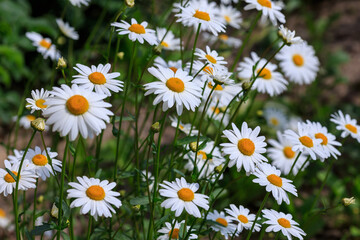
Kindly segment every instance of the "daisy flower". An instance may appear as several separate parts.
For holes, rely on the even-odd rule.
[[[63,20],[59,18],[55,20],[62,33],[69,38],[74,40],[78,40],[79,38],[79,36],[75,29],[69,25],[69,23],[63,21]]]
[[[235,97],[238,98],[242,96],[242,88],[240,84],[235,83],[235,81],[231,79],[230,79],[224,84],[219,84],[215,85],[214,80],[208,80],[208,83],[205,84],[205,89],[202,98],[205,102],[208,97],[212,90],[212,95],[211,94],[212,102],[215,103],[219,102],[220,107],[221,106],[227,106]],[[203,85],[203,83],[199,83],[199,85]]]
[[[31,114],[20,117],[19,124],[19,125],[25,129],[30,129],[31,127],[31,122],[37,118],[33,115],[29,115]],[[13,121],[16,121],[17,117],[15,117],[17,116],[13,117]]]
[[[116,208],[119,208],[122,204],[120,200],[116,197],[120,196],[120,193],[112,190],[116,185],[115,181],[111,183],[107,180],[102,181],[99,179],[84,177],[76,177],[79,183],[73,182],[68,183],[72,188],[67,190],[68,195],[67,198],[76,198],[72,202],[70,206],[72,208],[77,207],[81,207],[80,212],[82,214],[86,214],[90,212],[90,215],[94,217],[96,221],[98,218],[103,216],[107,218],[112,216],[112,213],[116,212],[112,205]]]
[[[343,114],[341,110],[338,111],[338,112],[331,115],[331,117],[330,121],[335,122],[333,123],[337,124],[336,129],[340,131],[342,131],[341,136],[343,138],[347,137],[349,135],[355,139],[360,143],[360,127],[357,123],[357,119],[352,119],[349,114]]]
[[[209,212],[209,213],[206,218],[208,220],[209,220],[219,223],[217,224],[212,224],[211,227],[214,231],[219,232],[223,235],[225,239],[231,238],[234,234],[234,232],[236,237],[237,236],[240,234],[237,232],[235,234],[235,231],[237,231],[237,228],[235,224],[231,223],[231,219],[228,215],[227,217],[224,212],[219,212],[216,210],[212,211],[214,212]]]
[[[265,145],[266,147],[265,136],[258,136],[260,132],[260,127],[258,126],[253,130],[249,128],[246,122],[242,122],[241,131],[238,129],[234,123],[232,123],[232,130],[223,130],[224,135],[231,143],[224,143],[220,144],[223,148],[223,152],[230,157],[229,167],[236,165],[238,171],[240,171],[243,166],[246,173],[251,173],[255,171],[255,165],[268,161],[262,154],[266,152]]]
[[[13,150],[14,154],[15,155],[9,155],[7,158],[11,164],[17,163],[17,162],[21,161],[22,157],[23,157],[24,151],[20,151],[16,149]]]
[[[47,107],[48,106],[43,103],[45,102],[47,97],[49,97],[49,93],[48,91],[41,88],[40,90],[36,89],[37,90],[32,90],[31,93],[32,98],[26,98],[27,103],[26,108],[31,109],[31,113],[32,113],[37,110],[39,110],[44,111]]]
[[[26,35],[26,37],[32,41],[33,46],[37,47],[37,51],[43,55],[44,59],[47,59],[49,56],[51,60],[55,61],[60,58],[60,53],[56,48],[56,47],[51,41],[49,38],[43,38],[43,36],[38,33],[34,32],[27,32]]]
[[[233,3],[231,2],[235,3],[238,3],[238,0],[221,0],[221,3],[227,5]]]
[[[198,129],[197,131],[195,128],[194,126],[191,130],[191,125],[190,123],[186,124],[180,121],[179,125],[179,129],[187,135],[193,136],[196,135],[197,137],[198,133]],[[171,124],[172,127],[176,128],[178,125],[177,126],[178,120],[178,118],[174,116],[170,116]]]
[[[280,170],[284,175],[288,175],[290,172],[290,170],[294,163],[297,157],[300,152],[298,151],[293,151],[292,148],[293,147],[281,132],[277,130],[277,140],[272,139],[268,140],[269,143],[272,147],[267,148],[268,156],[272,161],[272,164]],[[307,154],[301,154],[298,158],[297,162],[293,168],[292,172],[295,177],[301,167],[307,159]],[[308,164],[307,164],[302,168],[304,169]]]
[[[23,166],[21,169],[18,188],[20,190],[27,190],[31,188],[36,188],[36,187],[35,183],[38,176],[34,174],[33,169],[29,166],[30,167],[26,167],[29,165],[28,160],[25,159],[23,162]],[[16,188],[16,182],[14,178],[4,169],[0,168],[0,194],[4,194],[5,198],[8,195],[12,194],[14,189]],[[7,160],[4,161],[5,168],[6,168],[12,172],[15,176],[19,175],[18,171],[20,166],[20,162],[19,162],[12,164]]]
[[[83,138],[93,137],[94,134],[98,135],[102,130],[106,128],[106,123],[110,123],[110,116],[114,115],[110,110],[106,109],[112,105],[102,100],[106,98],[106,95],[101,95],[79,87],[75,83],[70,87],[64,84],[59,87],[54,87],[50,93],[52,96],[47,99],[45,103],[48,107],[43,113],[46,118],[47,116],[47,124],[53,125],[53,131],[59,131],[61,136],[69,135],[70,141],[74,141],[80,133]]]
[[[206,0],[191,0],[185,7],[179,6],[182,11],[174,16],[180,18],[176,21],[181,23],[185,26],[193,26],[196,30],[201,23],[200,31],[210,31],[213,35],[217,36],[219,32],[225,32],[225,26],[222,22],[221,18],[218,15],[218,8],[214,2],[210,2],[210,3]]]
[[[147,22],[143,21],[142,23],[138,24],[138,23],[133,17],[131,20],[131,24],[127,23],[126,21],[122,20],[121,23],[116,22],[111,24],[111,26],[118,27],[117,31],[119,35],[124,35],[128,34],[129,39],[134,42],[137,40],[138,41],[142,44],[146,41],[151,45],[157,45],[158,43],[154,30],[150,29],[147,28],[148,24]]]
[[[281,172],[273,166],[267,163],[264,163],[258,166],[253,174],[258,178],[253,179],[253,182],[266,187],[266,192],[271,192],[273,196],[279,205],[284,201],[285,203],[290,204],[290,201],[287,193],[290,193],[297,197],[297,191],[295,187],[292,183],[292,181],[285,178],[280,177]]]
[[[292,31],[282,25],[279,27],[278,34],[287,45],[298,44],[302,43],[304,41],[298,36],[295,37],[295,31]]]
[[[167,30],[166,28],[157,28],[156,30],[156,34],[158,42],[160,42],[160,46],[161,44],[165,50],[172,50],[172,51],[176,50],[180,50],[180,39],[175,37],[172,31],[169,30],[167,34],[166,33]],[[164,37],[165,35],[165,38]]]
[[[209,46],[206,46],[206,52],[205,52],[202,50],[197,48],[195,52],[195,55],[198,56],[200,60],[204,60],[210,64],[211,65],[224,65],[228,63],[225,60],[224,62],[224,57],[220,56],[219,55],[215,50],[211,50]]]
[[[1,228],[5,229],[11,222],[9,218],[8,218],[6,213],[4,209],[2,208],[0,208],[0,228]]]
[[[240,39],[232,37],[226,34],[220,34],[217,36],[215,36],[211,34],[204,32],[203,35],[204,39],[208,39],[208,40],[210,44],[214,44],[218,41],[219,41],[230,47],[232,47],[236,48],[240,47],[240,46],[242,42]]]
[[[170,61],[166,62],[164,59],[159,56],[155,58],[154,63],[155,66],[158,67],[160,66],[166,68],[170,68],[175,74],[178,69],[182,69],[182,62],[181,60],[175,61]]]
[[[237,9],[232,7],[231,5],[227,6],[223,5],[220,5],[220,10],[219,14],[221,17],[223,21],[223,23],[228,25],[236,29],[240,29],[240,25],[242,22],[241,13]]]
[[[216,104],[214,103],[212,101],[207,109],[206,115],[214,120],[218,121],[220,122],[222,118],[223,120],[223,125],[226,126],[228,125],[230,117],[228,113],[225,113],[226,106],[225,105],[221,106],[218,105],[220,104]]]
[[[302,237],[307,235],[306,234],[300,227],[298,227],[299,224],[293,220],[292,221],[292,216],[291,214],[287,214],[273,210],[264,209],[263,211],[262,209],[263,217],[263,218],[268,219],[263,223],[269,225],[266,229],[265,231],[268,232],[277,232],[281,231],[283,235],[287,237],[290,240],[292,239],[292,236],[299,238],[301,240],[304,238]]]
[[[100,63],[97,67],[92,64],[91,68],[81,64],[77,64],[74,68],[79,74],[74,76],[74,80],[72,80],[72,84],[78,84],[79,86],[91,91],[95,90],[96,93],[103,94],[107,96],[112,96],[110,91],[117,92],[122,91],[123,83],[122,81],[115,79],[121,75],[117,72],[109,73],[111,66],[108,62],[105,66]]]
[[[287,89],[288,82],[284,79],[281,73],[276,71],[277,67],[276,65],[269,62],[264,69],[262,69],[265,65],[267,61],[266,59],[260,59],[255,52],[251,52],[251,58],[247,57],[239,65],[237,69],[239,78],[245,80],[251,80],[255,81],[253,84],[252,88],[262,93],[267,93],[271,96],[279,95],[280,94]],[[257,76],[258,74],[258,78],[254,80],[252,76]],[[253,69],[256,64],[255,72],[253,74]]]
[[[154,93],[157,95],[154,100],[152,104],[156,105],[163,101],[163,105],[162,107],[163,111],[167,111],[167,109],[171,108],[175,105],[176,106],[177,114],[181,116],[184,105],[187,110],[195,111],[195,108],[199,106],[201,102],[200,98],[201,96],[201,90],[199,86],[192,81],[193,77],[186,72],[181,69],[178,69],[175,74],[171,69],[165,68],[159,66],[158,68],[152,67],[147,70],[160,81],[145,84],[144,86],[147,91],[144,96]]]
[[[252,226],[255,219],[255,214],[250,214],[250,213],[249,209],[245,208],[241,205],[240,204],[237,208],[234,204],[230,204],[230,209],[226,208],[225,210],[229,216],[230,214],[229,219],[235,222],[237,222],[237,230],[240,234],[244,229],[246,230],[250,230]],[[261,226],[261,225],[257,223],[256,222],[254,227],[253,232],[258,231],[260,230]]]
[[[285,129],[290,129],[294,131],[297,131],[298,123],[302,123],[303,121],[300,117],[292,115],[292,116],[289,117],[286,125]]]
[[[282,8],[277,4],[274,4],[274,2],[270,0],[246,0],[244,1],[249,4],[244,7],[244,10],[248,10],[255,9],[259,11],[262,11],[262,15],[269,18],[269,19],[275,27],[276,26],[278,21],[281,23],[285,23],[286,22],[285,17],[281,12]]]
[[[146,170],[143,170],[141,176],[142,176],[142,180],[147,184],[147,180],[149,183],[150,184],[145,186],[149,189],[149,192],[153,192],[152,191],[154,184],[154,179],[155,179],[153,175],[148,171],[147,173]]]
[[[83,6],[88,6],[89,2],[91,1],[89,0],[69,0],[73,6],[81,7],[81,4],[85,5]]]
[[[61,171],[62,162],[54,158],[58,155],[56,152],[52,152],[50,150],[52,149],[48,148],[47,147],[47,151],[51,160],[51,166],[45,150],[41,151],[40,147],[36,146],[34,150],[33,149],[29,149],[25,157],[25,159],[26,159],[30,161],[29,163],[32,168],[37,175],[44,181],[52,175],[56,175],[54,171],[58,172],[62,172]]]
[[[159,240],[169,240],[169,238],[172,239],[179,239],[181,225],[185,224],[185,222],[184,220],[179,223],[178,221],[174,220],[173,219],[173,223],[165,222],[165,226],[161,228],[158,232],[159,233],[163,234],[156,239]],[[188,238],[189,239],[198,239],[198,236],[195,234],[191,233]],[[190,229],[190,226],[185,226],[187,231]],[[173,227],[171,226],[174,225]],[[171,238],[170,236],[171,234]]]
[[[285,46],[276,54],[275,58],[280,61],[279,65],[287,78],[292,82],[302,85],[303,84],[310,84],[316,79],[317,73],[319,70],[319,60],[316,56],[313,47],[309,45],[305,42],[299,44],[293,44],[290,46]]]
[[[274,107],[265,107],[264,113],[264,117],[266,120],[267,124],[271,127],[275,129],[285,129],[287,122],[287,117],[282,109]]]
[[[208,210],[209,208],[208,196],[201,194],[195,192],[199,189],[199,183],[187,183],[185,179],[181,177],[181,179],[177,178],[172,182],[164,181],[164,184],[159,184],[163,189],[159,190],[160,195],[167,198],[161,203],[161,207],[171,208],[171,211],[175,211],[175,215],[176,217],[180,216],[184,209],[189,214],[198,218],[202,217],[198,207]]]

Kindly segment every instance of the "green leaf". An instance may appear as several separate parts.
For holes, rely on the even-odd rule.
[[[17,177],[18,176],[14,175],[14,173],[7,168],[5,168],[6,170],[12,177],[15,181],[16,183],[17,179]]]
[[[181,176],[185,178],[186,177],[184,173],[176,169],[172,169],[172,171],[173,171]]]
[[[35,226],[35,227],[31,232],[31,234],[32,236],[41,235],[45,232],[53,229],[51,224],[47,223],[43,223],[45,224],[39,226]]]
[[[145,196],[143,197],[139,197],[131,199],[130,202],[131,205],[145,205],[149,204],[149,198]]]
[[[61,235],[63,238],[63,240],[70,240],[70,236],[66,233],[62,231],[61,230]]]
[[[10,75],[6,69],[4,69],[1,65],[0,68],[0,82],[4,84],[6,87],[10,87],[11,83],[11,80]]]
[[[170,214],[168,214],[158,220],[156,222],[154,226],[155,229],[158,229],[161,225],[165,223],[170,216]]]

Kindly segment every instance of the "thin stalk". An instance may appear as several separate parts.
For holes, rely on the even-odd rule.
[[[291,173],[292,174],[293,169],[295,166],[301,154],[301,152],[299,152],[294,162],[291,167],[290,172],[289,170],[288,177]]]
[[[87,238],[85,239],[89,240],[91,235],[92,230],[92,226],[93,218],[92,216],[89,216],[88,226],[87,233]]]
[[[294,180],[299,176],[302,170],[308,161],[309,161],[310,157],[309,155],[308,157],[304,162],[298,171],[294,178]]]
[[[200,31],[201,27],[201,23],[199,23],[195,37],[193,48],[192,53],[191,59],[191,63],[189,73],[191,76],[193,66],[194,56],[195,51],[196,47],[196,45]]]
[[[32,221],[33,225],[33,228],[35,228],[35,219],[36,221],[35,217],[36,213],[37,197],[38,183],[38,177],[36,180],[36,186],[34,192],[33,208],[33,214],[32,218],[33,222]]]

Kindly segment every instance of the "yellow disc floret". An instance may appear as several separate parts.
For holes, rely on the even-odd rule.
[[[129,31],[139,34],[144,34],[146,33],[145,29],[142,25],[138,24],[132,24],[128,29]]]
[[[304,60],[302,56],[298,54],[294,54],[292,59],[295,65],[298,66],[299,66],[299,67],[304,65]]]
[[[191,189],[187,188],[184,188],[180,189],[177,193],[179,198],[184,201],[189,202],[187,201],[192,201],[194,198],[194,193]]]
[[[245,223],[245,224],[249,222],[247,217],[243,215],[238,215],[238,219],[240,222]]]
[[[39,99],[35,101],[35,105],[40,108],[43,109],[47,107],[47,105],[44,105],[45,100],[43,99]]]
[[[171,233],[171,229],[168,234],[170,236],[171,235],[171,239],[178,239],[179,237],[179,230],[180,232],[179,228],[174,228],[172,231],[172,233]]]
[[[295,154],[295,153],[290,146],[286,146],[285,148],[284,146],[283,152],[286,158],[290,159],[294,158]]]
[[[102,73],[98,72],[95,72],[91,73],[88,77],[88,79],[94,84],[99,84],[101,85],[106,83],[106,79],[104,75]]]
[[[303,136],[299,138],[300,142],[305,146],[310,148],[314,146],[313,142],[311,138],[307,136]]]
[[[4,180],[8,183],[12,183],[16,182],[14,178],[8,173],[4,176]],[[16,176],[18,175],[18,172],[14,171],[11,172]]]
[[[94,186],[90,186],[86,191],[86,195],[91,199],[96,201],[100,201],[104,199],[105,197],[105,192],[103,188],[101,186],[97,185],[92,185]]]
[[[39,154],[35,155],[32,159],[32,161],[35,165],[40,166],[45,166],[48,162],[48,161],[47,157],[41,154]]]
[[[195,15],[194,13],[193,17],[206,21],[210,21],[210,17],[208,13],[206,12],[201,11],[197,10],[196,9]]]
[[[216,221],[217,222],[225,227],[229,226],[228,225],[228,222],[223,218],[217,218]]]
[[[253,141],[247,138],[244,138],[239,140],[237,145],[240,152],[245,155],[247,156],[251,156],[254,153],[255,149],[255,145]]]
[[[179,93],[184,91],[185,87],[184,83],[181,79],[173,77],[174,78],[169,78],[166,82],[166,86],[171,90],[174,92],[175,92]]]
[[[316,133],[315,136],[315,138],[320,139],[322,139],[322,141],[321,145],[327,145],[328,143],[328,139],[324,134],[320,133]]]
[[[87,112],[89,108],[89,104],[88,100],[84,97],[80,95],[73,95],[73,96],[69,98],[66,102],[66,106],[69,112],[73,114],[74,115],[81,115]]]
[[[282,187],[282,181],[281,177],[278,176],[274,174],[270,174],[272,175],[267,176],[267,180],[272,184],[278,187]]]
[[[271,8],[272,6],[272,4],[270,0],[257,0],[258,3],[264,7]]]
[[[272,78],[272,75],[270,70],[266,68],[262,69],[262,71],[260,68],[257,72],[257,73],[259,76],[260,77],[264,79],[268,80]],[[261,71],[260,73],[260,69]]]
[[[288,220],[284,218],[280,218],[277,220],[280,225],[285,228],[291,228],[290,220],[289,222]]]

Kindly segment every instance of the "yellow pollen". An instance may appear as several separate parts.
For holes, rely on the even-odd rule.
[[[238,218],[238,220],[242,222],[243,223],[248,223],[249,222],[247,217],[243,215],[239,215]]]
[[[86,195],[91,199],[96,201],[100,201],[104,199],[105,197],[105,192],[103,188],[101,186],[97,185],[92,185],[94,186],[90,186],[86,191]]]
[[[212,74],[213,72],[213,68],[208,66],[207,66],[203,68],[203,72],[204,71],[209,74]]]
[[[142,25],[138,24],[132,24],[128,29],[129,31],[139,34],[145,34],[146,32],[145,33],[145,29]]]
[[[291,159],[295,156],[295,152],[293,151],[291,147],[287,146],[285,148],[284,146],[283,152],[286,158]]]
[[[212,111],[213,112],[217,115],[221,112],[220,108],[211,107]]]
[[[239,140],[237,145],[240,152],[245,155],[247,156],[251,156],[254,153],[255,149],[255,145],[253,141],[247,138],[244,138]]]
[[[171,70],[175,73],[176,73],[178,69],[174,67],[170,67]]]
[[[328,143],[328,139],[324,134],[320,133],[316,133],[315,136],[315,138],[320,139],[322,139],[322,141],[321,145],[327,145]]]
[[[305,146],[310,148],[314,146],[313,143],[312,139],[310,137],[306,136],[303,136],[299,138],[300,142]]]
[[[351,130],[351,132],[356,134],[357,133],[357,129],[354,125],[350,124],[346,124],[345,126],[350,132]]]
[[[0,208],[0,218],[5,218],[6,216],[6,214],[4,210]]]
[[[168,48],[169,46],[170,45],[166,42],[162,41],[161,44],[162,46]]]
[[[217,218],[216,221],[217,222],[225,227],[229,226],[228,225],[228,222],[223,218]]]
[[[187,201],[192,201],[194,198],[194,193],[191,189],[187,188],[184,188],[180,189],[177,193],[179,198],[184,201],[189,202]]]
[[[260,78],[261,76],[262,78],[268,80],[272,78],[272,75],[270,70],[266,68],[264,68],[261,72],[259,71],[261,70],[260,68],[257,72],[257,75],[258,73]],[[260,75],[259,73],[260,72]]]
[[[218,63],[217,62],[217,60],[213,57],[212,56],[207,54],[206,56],[205,54],[205,56],[209,62],[210,62],[214,64]]]
[[[271,8],[272,6],[272,4],[270,0],[257,0],[258,3],[264,7]]]
[[[210,21],[210,17],[208,13],[206,12],[201,11],[197,10],[196,10],[195,14],[192,16],[202,20],[206,21]]]
[[[284,218],[280,218],[277,220],[280,225],[285,228],[291,228],[290,220],[289,222],[288,220]]]
[[[231,18],[227,15],[225,16],[224,17],[224,18],[228,24],[231,20]]]
[[[14,178],[8,173],[4,176],[4,180],[8,183],[12,183],[16,182]],[[15,171],[12,171],[12,173],[16,176],[19,174]]]
[[[267,180],[272,184],[278,187],[282,187],[282,179],[278,176],[274,174],[270,174],[272,175],[267,176]]]
[[[292,59],[295,65],[301,67],[299,66],[303,66],[304,62],[304,60],[302,56],[298,54],[294,54]]]
[[[68,111],[74,115],[81,115],[87,112],[89,108],[89,104],[88,100],[84,97],[80,95],[74,95],[67,100],[66,105]]]
[[[32,161],[35,165],[40,166],[45,166],[48,162],[47,157],[41,154],[39,154],[35,155],[32,159]]]
[[[215,90],[216,90],[220,91],[224,89],[223,88],[222,86],[218,84],[217,86],[216,84]],[[213,89],[213,86],[209,81],[208,86],[210,89]]]
[[[93,84],[97,84],[101,85],[106,83],[106,79],[105,77],[102,73],[98,72],[95,72],[91,73],[88,77],[88,78]]]
[[[229,37],[227,36],[229,35],[224,34],[220,34],[219,37],[221,40],[226,41],[227,41]]]
[[[47,41],[44,39],[42,39],[39,43],[39,45],[47,49],[49,49],[51,47],[51,43]]]
[[[181,231],[177,228],[174,228],[172,232],[171,234],[171,230],[170,230],[168,234],[170,237],[170,233],[171,235],[171,239],[178,239],[179,237],[179,231]]]
[[[197,154],[198,157],[201,153],[202,157],[202,160],[207,160],[207,157],[206,152],[199,150]]]
[[[277,118],[272,118],[270,119],[271,125],[272,123],[275,127],[276,126],[280,123],[279,122]]]
[[[42,109],[47,107],[47,105],[44,105],[45,100],[43,99],[39,99],[35,101],[35,105],[40,108]]]
[[[185,87],[183,81],[181,79],[173,77],[174,78],[169,78],[166,82],[166,86],[171,90],[174,92],[175,92],[179,93],[184,91]]]
[[[37,118],[35,116],[31,115],[27,115],[26,117],[29,121],[33,121]]]
[[[180,124],[179,127],[180,129],[184,129],[184,126]]]

